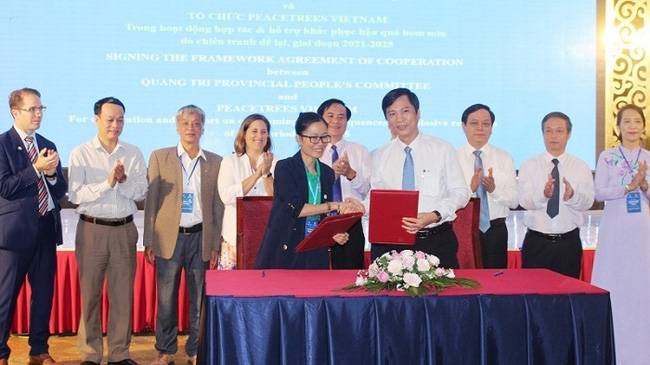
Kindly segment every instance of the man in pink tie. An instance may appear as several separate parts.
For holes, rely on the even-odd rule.
[[[0,365],[7,365],[11,350],[7,345],[11,323],[13,319],[17,297],[27,274],[32,291],[30,304],[29,364],[58,364],[49,354],[48,339],[56,266],[56,245],[62,244],[62,236],[59,199],[66,194],[67,188],[56,147],[53,143],[35,132],[40,127],[46,107],[42,105],[39,91],[29,88],[24,88],[10,93],[9,103],[14,125],[10,130],[0,135]]]

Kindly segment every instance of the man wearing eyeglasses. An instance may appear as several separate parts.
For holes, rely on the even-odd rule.
[[[98,133],[92,139],[78,146],[71,152],[69,167],[69,198],[71,202],[79,205],[76,211],[80,218],[77,225],[75,255],[77,260],[82,301],[78,343],[84,365],[100,364],[103,356],[103,343],[100,307],[104,283],[106,279],[110,304],[109,308],[107,340],[109,365],[133,365],[129,351],[131,339],[133,290],[136,266],[136,250],[138,232],[132,216],[137,213],[136,201],[144,200],[147,191],[146,166],[143,155],[137,146],[125,142],[119,138],[123,131],[125,106],[118,98],[104,97],[94,104],[95,122]]]
[[[371,189],[388,189],[419,190],[418,215],[402,218],[402,227],[409,233],[416,235],[415,245],[410,246],[383,244],[372,244],[371,251],[373,259],[392,250],[400,251],[406,249],[422,251],[437,256],[440,260],[440,266],[447,268],[458,268],[459,264],[457,258],[458,242],[450,224],[456,217],[455,212],[467,204],[470,197],[470,191],[467,185],[454,148],[451,144],[443,140],[420,132],[418,128],[420,113],[418,97],[408,89],[398,88],[387,93],[381,102],[384,115],[398,137],[374,151],[372,159]]]
[[[152,365],[166,365],[174,362],[174,357],[178,349],[178,312],[177,307],[181,269],[185,271],[190,306],[189,313],[189,336],[185,344],[185,351],[188,357],[188,363],[195,365],[197,360],[199,324],[205,272],[210,266],[215,268],[222,240],[221,231],[225,207],[219,195],[217,179],[223,157],[201,148],[200,140],[204,132],[205,112],[195,105],[187,105],[178,110],[175,119],[180,141],[176,146],[156,150],[151,154],[148,171],[149,187],[145,209],[144,236],[145,256],[148,263],[156,266],[158,312],[156,320],[156,340],[155,345],[158,355]]]
[[[8,103],[15,123],[11,129],[0,136],[0,365],[7,365],[11,350],[7,345],[17,297],[27,274],[32,291],[32,297],[30,303],[29,364],[58,364],[49,354],[48,339],[56,266],[56,246],[63,243],[58,200],[65,195],[67,188],[56,148],[53,143],[35,132],[41,125],[44,109],[38,91],[29,87],[11,92]]]
[[[340,99],[329,99],[322,103],[316,112],[323,117],[328,124],[328,133],[332,139],[328,144],[321,159],[322,162],[333,168],[336,175],[333,190],[333,201],[342,201],[346,198],[351,197],[363,202],[370,189],[370,179],[371,159],[367,148],[360,144],[349,141],[343,138],[347,129],[347,123],[351,116],[351,110]],[[335,245],[331,248],[332,264],[333,269],[362,269],[364,262],[365,237],[361,219],[348,231],[350,240],[344,245]]]

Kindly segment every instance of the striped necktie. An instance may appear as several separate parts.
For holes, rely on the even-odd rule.
[[[37,186],[38,188],[38,210],[39,216],[43,216],[47,212],[49,198],[48,193],[43,178],[39,173],[39,178]],[[28,156],[33,164],[37,160],[37,155],[33,137],[28,136],[23,139],[27,142]]]

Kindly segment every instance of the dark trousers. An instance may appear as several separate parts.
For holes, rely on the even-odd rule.
[[[25,249],[13,251],[0,250],[0,359],[8,359],[11,351],[7,345],[11,325],[13,320],[17,298],[26,276],[31,286],[32,296],[30,303],[30,326],[29,335],[30,355],[38,355],[48,352],[49,325],[54,287],[54,278],[56,270],[56,238],[55,221],[53,213],[39,219],[35,244]]]
[[[564,275],[576,278],[579,278],[581,268],[582,246],[578,227],[576,229],[561,235],[545,235],[542,233],[530,230],[526,233],[522,247],[522,268],[546,268]]]
[[[483,263],[483,268],[507,268],[508,231],[505,222],[492,226],[485,232],[480,232],[480,238]]]
[[[449,230],[442,232],[423,238],[416,238],[415,245],[397,245],[371,244],[371,256],[373,261],[385,253],[394,250],[399,252],[403,250],[421,251],[425,253],[434,255],[440,259],[440,267],[457,269],[460,266],[457,258],[458,242],[453,230]]]
[[[349,238],[347,243],[343,245],[336,244],[331,248],[332,264],[332,269],[362,269],[364,262],[364,254],[365,238],[362,227],[361,220],[359,220],[348,230]]]
[[[157,301],[158,305],[155,348],[159,352],[165,354],[176,354],[178,347],[178,304],[181,270],[185,270],[186,286],[190,303],[189,316],[189,336],[185,345],[185,351],[190,356],[197,355],[201,301],[203,297],[205,272],[209,264],[202,260],[202,231],[188,234],[179,233],[175,249],[171,258],[167,259],[155,256],[157,285]]]

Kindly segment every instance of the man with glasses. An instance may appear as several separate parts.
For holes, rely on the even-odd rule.
[[[147,192],[146,167],[143,155],[138,148],[119,139],[124,127],[124,105],[118,98],[106,97],[94,103],[95,122],[98,131],[95,137],[75,148],[71,153],[69,167],[69,198],[71,202],[79,205],[76,210],[80,219],[77,226],[75,255],[77,260],[82,301],[81,317],[78,338],[79,347],[84,365],[100,364],[103,356],[103,343],[101,319],[101,300],[105,278],[107,282],[109,303],[108,332],[108,363],[125,365],[136,364],[131,360],[129,349],[131,340],[133,289],[136,266],[136,250],[138,232],[132,216],[137,213],[136,201],[143,200]]]
[[[415,245],[411,246],[383,244],[372,244],[371,253],[374,259],[391,250],[417,250],[437,256],[440,260],[440,266],[447,268],[458,268],[459,264],[457,258],[458,242],[450,224],[456,217],[455,211],[463,207],[468,203],[470,194],[454,148],[448,142],[419,132],[418,125],[420,115],[419,100],[413,92],[403,87],[389,91],[383,99],[382,106],[385,117],[398,137],[373,152],[372,160],[371,189],[388,189],[419,190],[418,214],[414,217],[403,217],[401,226],[409,233],[416,235]]]
[[[322,103],[316,112],[323,117],[328,124],[328,133],[332,138],[328,144],[322,157],[321,161],[331,167],[336,174],[333,189],[333,201],[341,201],[345,198],[351,197],[363,202],[370,189],[370,179],[371,159],[367,148],[360,144],[349,141],[343,138],[347,129],[347,123],[351,116],[351,110],[340,99],[329,99]],[[333,269],[362,269],[364,262],[365,237],[361,219],[348,231],[350,237],[346,245],[335,245],[331,248],[332,264]]]
[[[176,128],[181,140],[177,146],[156,150],[151,154],[148,172],[149,186],[145,209],[144,240],[146,260],[156,267],[158,312],[156,322],[156,338],[155,347],[159,355],[152,365],[166,365],[173,362],[178,348],[178,312],[177,308],[181,270],[185,269],[186,284],[189,296],[190,308],[189,320],[190,324],[189,335],[185,347],[189,363],[196,364],[201,300],[203,295],[204,276],[208,263],[215,268],[222,240],[221,233],[224,211],[224,205],[218,193],[217,180],[222,157],[200,148],[200,139],[204,131],[205,115],[202,109],[192,104],[180,109],[176,115]]]
[[[11,92],[8,103],[15,123],[10,130],[0,135],[0,257],[0,365],[7,365],[11,350],[7,345],[17,297],[27,274],[32,291],[30,305],[29,364],[58,364],[48,353],[49,324],[54,287],[54,279],[56,268],[56,245],[62,244],[62,236],[59,199],[65,196],[67,188],[56,147],[53,143],[35,132],[41,125],[44,109],[38,91],[29,87]]]

